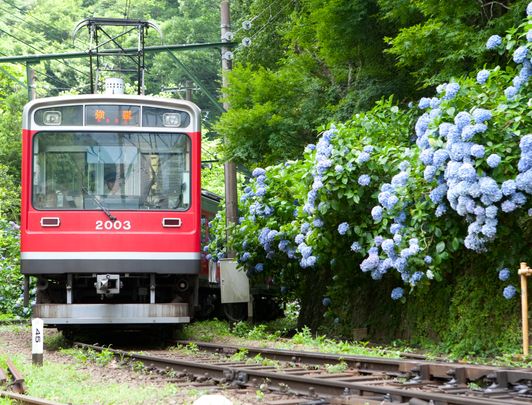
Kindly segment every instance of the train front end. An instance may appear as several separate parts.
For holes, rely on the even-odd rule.
[[[198,275],[200,268],[200,136],[200,110],[190,102],[141,96],[85,95],[34,100],[25,106],[23,118],[23,135],[21,234],[21,270],[24,275],[36,278],[36,300],[32,315],[44,320],[45,324],[62,329],[90,325],[173,325],[188,322],[197,303]]]

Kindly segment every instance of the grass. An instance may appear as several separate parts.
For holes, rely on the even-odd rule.
[[[115,383],[111,381],[104,384],[93,384],[93,377],[87,372],[71,364],[59,364],[45,361],[42,367],[34,366],[20,356],[15,356],[11,358],[24,376],[29,395],[65,403],[87,403],[120,404],[165,403],[179,392],[179,388],[172,384],[167,384],[159,388],[155,386],[144,386]]]
[[[262,324],[253,324],[249,322],[239,322],[231,326],[226,321],[214,320],[194,323],[184,327],[184,339],[210,342],[214,341],[246,345],[292,350],[296,347],[301,350],[350,355],[390,358],[400,358],[402,353],[410,353],[414,351],[405,341],[399,340],[393,341],[387,346],[376,346],[364,341],[341,341],[329,338],[323,335],[314,335],[309,328],[305,327],[293,333],[294,328],[289,325],[296,325],[293,317],[289,317]],[[432,343],[417,349],[430,360],[436,360],[440,358],[445,358],[449,361],[457,361],[496,366],[522,367],[527,368],[532,367],[532,357],[524,358],[520,355],[515,353],[506,353],[497,357],[479,356],[457,357],[448,355],[443,348]],[[242,357],[243,353],[236,353],[235,360]],[[288,330],[292,334],[291,338],[285,337]]]
[[[28,395],[64,403],[132,404],[163,404],[173,401],[185,404],[192,404],[195,399],[207,392],[198,388],[184,389],[174,384],[168,383],[160,386],[150,385],[116,383],[111,380],[104,383],[95,383],[90,373],[73,364],[61,364],[45,361],[42,367],[34,366],[21,355],[9,356],[24,376]],[[96,365],[106,363],[109,355],[96,356]],[[0,398],[0,405],[12,405],[12,401]],[[79,353],[74,352],[70,349],[65,349],[65,354],[71,353],[77,358],[81,358]],[[135,371],[144,372],[144,367],[141,362],[142,367],[132,367]],[[5,357],[0,356],[0,365],[5,363]],[[87,358],[93,358],[95,354],[89,354]]]

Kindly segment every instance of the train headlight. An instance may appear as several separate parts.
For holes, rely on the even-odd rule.
[[[167,113],[163,114],[163,125],[166,127],[179,127],[181,124],[181,117],[179,113]]]
[[[43,115],[43,121],[44,125],[56,126],[61,125],[62,117],[62,115],[60,111],[45,111]]]

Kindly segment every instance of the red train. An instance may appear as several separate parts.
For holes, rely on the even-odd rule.
[[[200,190],[201,149],[200,110],[192,102],[141,96],[111,95],[80,95],[35,100],[26,105],[23,115],[22,204],[21,215],[21,270],[23,274],[37,278],[37,297],[32,316],[44,319],[45,324],[65,329],[82,325],[118,324],[123,325],[173,325],[190,321],[195,309],[207,315],[218,298],[213,287],[218,280],[217,268],[211,265],[210,280],[208,262],[201,263],[200,238],[208,232],[206,221],[215,214],[219,201],[215,195]]]

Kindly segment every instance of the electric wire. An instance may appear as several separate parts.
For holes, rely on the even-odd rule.
[[[32,49],[40,53],[43,53],[43,50],[36,47],[24,40],[23,40],[16,36],[0,28],[0,31],[11,37],[19,42],[20,42]],[[88,77],[88,73],[84,72],[69,64],[63,59],[58,59],[58,62],[63,64],[66,66],[75,70],[79,73],[84,75]],[[16,27],[14,28],[18,30],[25,33],[26,35],[30,35],[33,39],[37,38],[32,34],[20,28]]]
[[[16,9],[23,15],[27,15],[34,20],[39,22],[40,24],[45,26],[53,30],[57,33],[60,33],[61,35],[66,34],[64,33],[66,32],[61,29],[51,25],[45,21],[27,13],[27,11],[19,7],[15,4],[14,3],[7,0],[0,0],[1,1]],[[73,46],[80,50],[84,50],[83,48],[77,47],[75,45]],[[88,45],[88,42],[82,41],[80,41],[87,45]],[[26,22],[28,24],[32,24],[27,21]]]
[[[270,15],[269,19],[252,35],[250,39],[253,39],[259,34],[263,31],[281,14],[292,2],[287,2],[284,7],[283,7],[273,16]],[[239,50],[243,49],[244,45],[241,44],[235,48],[235,52],[239,51]]]
[[[270,12],[270,17],[271,15],[271,11],[273,6],[277,3],[281,2],[283,0],[273,0],[268,6],[264,7],[264,9],[256,15],[250,19],[246,21],[252,22],[256,20],[263,14],[267,11],[269,10]],[[233,33],[236,34],[244,28],[242,26]]]
[[[58,59],[57,61],[85,76],[89,78],[89,74],[86,72],[84,72],[66,62],[64,59]],[[35,39],[35,34],[34,34],[23,29],[15,25],[14,28],[19,31]],[[37,38],[40,42],[41,46],[45,46],[48,44],[45,44],[43,39],[39,38]],[[32,46],[33,49],[38,51],[39,53],[43,53],[43,50]],[[18,39],[18,40],[28,46],[31,46],[26,42],[22,40]],[[0,5],[0,10],[5,10]],[[12,37],[16,39],[17,39],[17,38],[13,36]],[[19,17],[14,16],[17,18]]]
[[[42,50],[25,41],[10,33],[0,28],[0,32],[1,32],[32,49],[42,54]],[[52,80],[65,86],[72,88],[69,84],[57,78],[46,73],[44,73],[36,69],[33,69],[43,75],[44,75]],[[63,60],[58,60],[58,62],[63,64],[68,67],[89,78],[88,74],[72,66]]]

